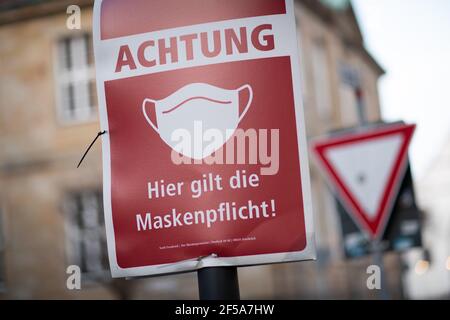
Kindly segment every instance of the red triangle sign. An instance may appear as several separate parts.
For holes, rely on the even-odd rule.
[[[355,132],[336,135],[323,139],[316,139],[312,144],[312,148],[320,168],[323,170],[328,181],[336,192],[340,200],[360,228],[373,239],[381,238],[390,215],[404,175],[407,163],[408,147],[415,129],[415,125],[396,124],[372,128],[362,129]]]

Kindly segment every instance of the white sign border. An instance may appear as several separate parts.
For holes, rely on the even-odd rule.
[[[101,72],[97,69],[96,79],[101,130],[105,130],[106,134],[102,136],[103,187],[103,192],[105,219],[105,226],[107,234],[107,245],[112,278],[125,277],[135,277],[194,271],[206,267],[229,266],[244,266],[310,260],[316,259],[312,205],[308,152],[301,89],[298,40],[296,28],[293,0],[285,0],[289,29],[294,35],[293,52],[290,56],[291,60],[291,69],[294,98],[299,157],[306,240],[306,246],[302,251],[279,253],[229,257],[214,257],[210,256],[200,259],[195,259],[166,264],[127,268],[122,268],[118,265],[115,247],[115,239],[112,216],[111,193],[111,164],[109,129],[104,86],[104,79]],[[94,4],[93,27],[94,56],[98,57],[100,39],[100,17],[102,0],[96,0]]]

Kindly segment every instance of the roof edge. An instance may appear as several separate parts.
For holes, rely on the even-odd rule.
[[[359,22],[354,11],[353,7],[351,3],[349,3],[349,7],[342,12],[349,14],[355,26],[358,36],[356,41],[349,41],[350,46],[355,50],[371,65],[380,76],[384,75],[386,72],[383,68],[365,47],[364,41],[360,27]],[[293,0],[302,4],[326,24],[335,28],[342,28],[336,21],[337,16],[335,12],[331,9],[327,7],[323,4],[316,0]]]

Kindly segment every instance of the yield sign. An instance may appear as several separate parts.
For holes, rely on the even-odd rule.
[[[395,124],[387,126],[357,130],[357,132],[347,133],[332,136],[325,139],[318,139],[313,142],[312,149],[328,181],[336,192],[341,202],[361,229],[367,233],[373,240],[382,236],[407,166],[407,151],[416,125]]]

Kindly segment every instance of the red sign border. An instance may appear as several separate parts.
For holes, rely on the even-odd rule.
[[[356,132],[339,134],[331,137],[314,139],[310,144],[310,148],[325,176],[328,183],[337,196],[341,203],[358,226],[365,233],[373,240],[379,240],[383,235],[388,221],[392,211],[396,196],[398,192],[407,167],[408,150],[416,125],[412,124],[392,124],[375,127],[362,128]],[[337,172],[329,162],[325,155],[325,150],[333,147],[360,141],[369,140],[398,133],[402,133],[403,139],[403,143],[395,161],[395,164],[383,193],[382,201],[376,219],[372,222],[365,218],[364,211],[355,199],[350,191],[344,183]]]

